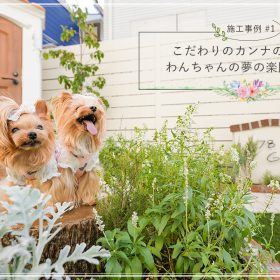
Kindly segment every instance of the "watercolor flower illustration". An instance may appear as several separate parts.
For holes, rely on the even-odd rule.
[[[229,83],[224,82],[224,86],[221,88],[212,88],[216,91],[221,94],[231,96],[241,101],[245,101],[247,102],[257,100],[259,99],[275,93],[280,92],[280,88],[278,87],[272,87],[267,83],[265,83],[259,79],[257,79],[250,82],[249,82],[245,80],[240,81],[238,80],[234,80]]]

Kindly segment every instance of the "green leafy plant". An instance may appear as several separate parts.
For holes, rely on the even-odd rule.
[[[105,265],[105,273],[114,273],[139,274],[141,275],[144,270],[150,271],[156,273],[157,271],[152,254],[149,247],[144,241],[144,236],[142,233],[146,225],[145,220],[140,220],[139,226],[132,224],[130,219],[127,224],[127,231],[122,231],[118,229],[115,229],[111,231],[105,231],[104,236],[98,240],[104,248],[106,248],[112,252],[111,256],[108,260]]]
[[[101,229],[104,236],[98,242],[112,253],[111,260],[105,261],[106,272],[114,272],[120,274],[129,274],[130,272],[163,274],[167,277],[175,274],[190,273],[217,274],[215,275],[230,274],[257,273],[267,271],[265,266],[267,257],[261,248],[256,247],[251,243],[255,232],[259,225],[254,214],[247,210],[246,205],[251,202],[250,188],[252,183],[248,175],[236,181],[231,175],[232,166],[241,160],[236,149],[237,160],[222,147],[217,150],[212,147],[210,130],[206,131],[201,135],[198,131],[192,128],[192,116],[197,107],[189,105],[184,115],[178,118],[175,128],[168,131],[166,123],[160,131],[156,132],[152,142],[145,141],[145,132],[136,130],[136,137],[128,140],[120,136],[115,140],[112,138],[108,140],[101,154],[101,161],[104,168],[104,179],[103,186],[108,196],[99,202],[97,206],[99,224],[102,217],[107,228],[105,232],[103,221]],[[246,147],[246,159],[255,154],[254,144],[251,140]],[[137,271],[131,270],[132,262],[137,257],[141,262],[143,266],[137,266]],[[146,248],[146,259],[149,263],[145,263],[140,247]],[[273,248],[266,246],[273,256]],[[135,216],[139,217],[135,223]]]
[[[57,222],[65,212],[72,208],[71,203],[56,204],[56,208],[46,206],[50,197],[45,197],[36,189],[28,187],[1,187],[1,191],[5,192],[11,200],[12,204],[6,203],[1,201],[1,203],[7,211],[0,214],[0,238],[2,239],[5,235],[9,234],[14,237],[11,240],[11,245],[5,247],[0,243],[0,274],[7,279],[13,279],[18,276],[27,277],[28,275],[33,279],[49,278],[56,279],[62,279],[64,273],[64,269],[63,265],[68,262],[75,262],[80,260],[84,260],[93,264],[99,264],[98,258],[106,258],[110,257],[110,253],[99,246],[93,246],[86,250],[86,243],[77,244],[70,253],[70,246],[65,246],[60,252],[58,259],[53,264],[49,258],[44,262],[40,261],[45,247],[61,229]],[[31,226],[38,221],[38,236],[34,237],[31,231]]]
[[[244,178],[251,178],[253,168],[254,168],[256,164],[255,159],[257,155],[258,149],[258,144],[257,142],[253,140],[253,137],[249,137],[248,141],[246,142],[244,146],[243,147],[240,143],[232,145],[231,151],[233,158],[236,158],[233,162],[234,169],[236,172],[237,176],[240,176]]]
[[[96,74],[99,69],[98,65],[104,57],[104,53],[99,49],[100,45],[96,37],[94,30],[94,26],[86,22],[88,13],[81,10],[81,8],[74,6],[70,13],[72,21],[76,23],[79,29],[80,47],[80,55],[78,56],[73,52],[65,48],[51,50],[43,53],[43,58],[46,59],[52,58],[53,59],[59,59],[60,65],[62,67],[67,71],[71,71],[70,77],[66,75],[59,75],[58,78],[59,83],[63,85],[66,90],[71,90],[73,94],[85,91],[94,94],[102,99],[107,108],[109,105],[107,99],[100,95],[99,91],[105,86],[105,78],[101,76],[96,76]],[[72,28],[66,26],[62,26],[61,41],[67,42],[76,35],[76,31]],[[90,61],[86,62],[83,61],[83,57],[85,48],[87,51],[87,55],[89,55]],[[95,77],[95,79],[91,78]]]
[[[263,177],[263,182],[265,185],[269,185],[271,182],[272,181],[279,181],[280,183],[280,176],[275,176],[270,173],[272,172],[266,171]]]
[[[261,243],[265,244],[265,249],[267,246],[267,249],[276,247],[275,248],[277,252],[278,251],[275,255],[275,257],[279,263],[280,259],[280,241],[277,233],[280,231],[280,214],[275,214],[267,213],[263,215],[261,215],[260,220],[259,222],[261,226],[256,236],[256,240]]]

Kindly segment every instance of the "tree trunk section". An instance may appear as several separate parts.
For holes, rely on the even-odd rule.
[[[43,253],[42,261],[45,261],[48,257],[53,262],[57,260],[58,257],[61,250],[67,245],[71,246],[71,252],[73,251],[76,245],[83,242],[87,244],[86,250],[87,249],[96,244],[96,240],[98,239],[98,231],[97,227],[95,223],[94,216],[92,210],[93,206],[82,206],[69,211],[64,214],[60,221],[62,229],[47,245]],[[75,263],[66,263],[64,266],[66,273],[71,274],[83,274],[96,272],[96,266],[89,263],[85,261],[79,261]],[[35,236],[36,234],[36,228],[35,230]]]
[[[60,251],[68,244],[71,248],[70,252],[73,252],[77,244],[82,243],[87,243],[86,249],[90,248],[91,246],[96,245],[96,241],[99,237],[99,233],[95,221],[93,211],[92,212],[93,206],[81,206],[79,207],[67,212],[57,221],[61,223],[61,229],[58,233],[46,246],[42,255],[41,262],[45,262],[46,259],[49,259],[53,262],[57,261]],[[81,274],[85,275],[89,273],[98,273],[96,265],[90,264],[85,261],[78,261],[75,263],[71,262],[64,265],[65,273],[70,274]],[[1,241],[3,246],[7,246],[11,244],[11,241],[14,237],[8,234],[3,237]],[[38,225],[34,225],[32,229],[32,235],[36,238],[38,235]]]

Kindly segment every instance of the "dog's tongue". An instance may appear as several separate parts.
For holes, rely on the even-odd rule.
[[[85,123],[87,129],[92,135],[96,135],[97,133],[97,129],[93,123],[93,122],[86,120],[82,121]]]

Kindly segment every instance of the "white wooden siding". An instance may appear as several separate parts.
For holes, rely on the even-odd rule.
[[[250,20],[257,20],[265,18],[279,18],[279,4],[277,0],[268,1],[274,5],[266,5],[265,1],[261,0],[255,0],[253,4],[251,0],[236,1],[232,0],[218,1],[212,1],[198,0],[194,1],[178,0],[105,0],[104,15],[104,39],[107,40],[131,37],[136,36],[139,31],[177,31],[201,30],[206,29],[207,31],[213,22],[218,25],[242,22]],[[262,4],[258,7],[256,3]]]

